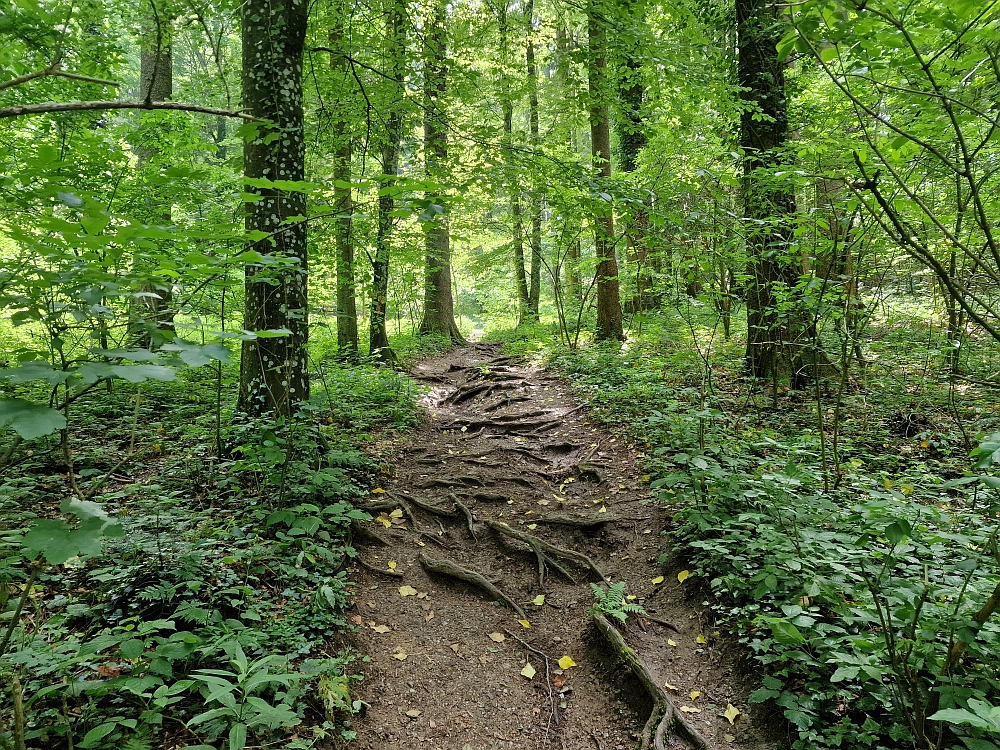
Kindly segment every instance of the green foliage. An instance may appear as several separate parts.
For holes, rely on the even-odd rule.
[[[625,594],[625,583],[620,581],[605,588],[599,584],[590,583],[594,597],[594,603],[589,613],[590,615],[599,614],[612,617],[624,624],[629,614],[645,614],[645,610],[641,605],[628,601]]]

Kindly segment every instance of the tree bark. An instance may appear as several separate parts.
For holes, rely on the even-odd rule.
[[[341,355],[351,359],[357,356],[359,346],[354,263],[354,248],[352,236],[353,201],[351,188],[352,170],[352,153],[350,111],[349,99],[344,84],[350,74],[348,57],[349,50],[344,27],[347,9],[343,4],[338,4],[333,27],[330,31],[331,69],[338,82],[338,98],[335,104],[335,121],[333,131],[335,147],[333,175],[334,179],[334,203],[338,214],[334,224],[336,268],[337,334],[338,348]]]
[[[542,248],[541,243],[542,221],[542,204],[541,193],[537,186],[532,190],[530,202],[531,220],[530,246],[531,250],[530,267],[529,302],[528,308],[531,321],[537,321],[539,317]],[[529,143],[533,150],[540,146],[539,124],[538,78],[533,35],[533,0],[527,0],[525,12],[526,16],[527,36],[525,57],[528,88],[529,110]]]
[[[447,68],[447,31],[446,26],[447,0],[431,0],[432,5],[425,21],[424,76],[424,136],[425,168],[428,178],[439,183],[444,179],[448,157]],[[424,222],[426,256],[425,273],[424,314],[419,330],[420,334],[436,334],[448,337],[455,343],[465,343],[454,319],[454,306],[452,294],[450,235],[447,217],[441,204],[444,194],[443,187],[425,194],[426,198],[439,209],[431,219]]]
[[[307,302],[307,238],[305,221],[282,225],[287,218],[306,215],[305,194],[273,188],[250,188],[263,199],[247,204],[245,224],[247,231],[267,232],[269,237],[253,244],[253,249],[282,261],[280,267],[269,263],[249,264],[246,269],[246,294],[244,328],[250,331],[286,329],[287,335],[243,341],[237,412],[250,418],[267,414],[290,415],[309,397],[307,358],[308,313]],[[302,59],[307,19],[307,0],[246,0],[242,15],[242,89],[244,106],[252,116],[275,123],[274,129],[261,126],[259,133],[243,147],[246,178],[299,181],[304,177],[305,143],[303,133]]]
[[[792,350],[801,344],[796,340],[800,332],[792,314],[779,315],[778,306],[780,293],[793,293],[799,274],[793,260],[791,218],[795,211],[795,195],[790,184],[773,176],[776,167],[781,164],[788,131],[787,107],[783,64],[778,58],[776,45],[781,36],[778,12],[767,0],[736,0],[739,53],[738,72],[743,98],[747,104],[741,116],[741,143],[744,153],[743,201],[748,253],[748,274],[750,278],[747,290],[748,339],[746,357],[748,373],[758,378],[776,380],[788,373],[793,381],[797,379],[799,355]]]
[[[388,72],[396,92],[387,117],[381,156],[381,167],[384,175],[378,200],[378,220],[375,256],[373,260],[373,288],[370,308],[369,353],[387,364],[393,364],[397,359],[389,344],[386,326],[386,317],[391,251],[390,244],[394,223],[395,200],[392,192],[399,169],[399,156],[403,127],[403,113],[400,108],[404,99],[400,82],[404,74],[405,29],[403,0],[388,0],[385,39]]]
[[[589,68],[588,82],[590,101],[590,118],[593,167],[603,179],[611,176],[610,121],[606,69],[606,20],[601,10],[594,5],[600,0],[588,0]],[[597,317],[595,336],[596,341],[624,340],[617,262],[614,238],[614,222],[611,206],[607,204],[595,219],[595,249],[598,262],[596,271]]]

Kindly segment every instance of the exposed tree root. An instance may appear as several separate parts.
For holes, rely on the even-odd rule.
[[[407,516],[415,530],[417,527],[416,519],[412,511],[406,503],[398,499],[394,500],[385,500],[372,502],[359,507],[360,510],[378,515],[378,513],[388,511],[390,512],[399,508]]]
[[[442,548],[450,551],[454,549],[452,546],[437,536],[429,532],[421,531],[419,536]]]
[[[517,603],[484,577],[481,573],[464,568],[452,560],[445,560],[432,558],[422,551],[419,556],[420,564],[427,572],[450,576],[466,582],[480,588],[488,593],[495,599],[503,602],[517,613],[521,619],[527,619],[524,611]]]
[[[615,523],[621,521],[621,518],[611,513],[582,514],[578,513],[560,513],[556,512],[539,516],[535,522],[545,524],[571,526],[585,528],[590,528],[608,523]]]
[[[482,411],[487,413],[502,408],[508,407],[516,403],[521,403],[533,400],[533,397],[529,396],[517,396],[507,395],[509,396],[502,397],[493,403],[483,406]]]
[[[513,422],[501,421],[497,418],[484,420],[468,419],[458,419],[444,426],[440,429],[453,429],[463,425],[469,431],[483,429],[489,429],[505,434],[532,435],[564,425],[560,420],[547,420],[531,419]]]
[[[508,503],[514,499],[510,496],[498,493],[478,492],[466,493],[466,496],[479,501],[495,503]]]
[[[458,388],[441,402],[442,404],[453,405],[457,405],[472,399],[481,394],[492,389],[494,384],[488,383],[477,383],[471,386],[467,384]]]
[[[376,574],[399,578],[403,578],[403,573],[398,571],[390,570],[387,568],[379,568],[368,563],[360,557],[354,557],[353,561],[371,572]]]
[[[364,522],[357,520],[352,520],[350,529],[352,538],[361,541],[382,546],[391,546],[391,543],[369,529]]]
[[[439,477],[430,479],[415,486],[419,489],[429,489],[435,487],[452,487],[461,486],[484,487],[485,483],[482,478],[472,475],[461,475],[452,477]]]
[[[447,508],[424,502],[412,496],[408,496],[408,500],[416,507],[424,511],[438,516],[451,517],[455,516],[457,511],[453,508]]]
[[[499,534],[516,539],[528,545],[533,549],[539,548],[551,556],[574,561],[585,566],[607,585],[607,580],[603,573],[589,557],[583,553],[555,546],[541,539],[516,530],[504,522],[493,520],[487,520],[487,525]]]
[[[680,632],[678,628],[670,622],[646,613],[639,616],[642,619],[648,620],[661,626],[669,629],[676,633]]]
[[[665,743],[665,735],[673,725],[675,733],[698,750],[715,750],[713,745],[697,731],[677,708],[666,692],[656,681],[645,664],[633,649],[628,646],[621,634],[603,614],[595,613],[592,618],[597,628],[608,643],[625,662],[648,693],[654,704],[652,712],[642,732],[641,750],[647,750],[651,747],[655,750],[667,750]]]
[[[475,519],[473,514],[469,508],[455,495],[453,493],[449,493],[448,497],[454,504],[464,515],[467,521],[467,527],[475,542],[479,542],[474,528]]]

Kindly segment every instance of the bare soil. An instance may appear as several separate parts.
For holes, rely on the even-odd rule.
[[[710,747],[760,750],[777,746],[763,708],[748,704],[746,695],[759,684],[730,640],[716,630],[691,581],[679,582],[682,560],[657,564],[657,556],[669,547],[669,509],[652,500],[634,448],[590,422],[566,383],[536,366],[499,356],[497,346],[477,343],[422,362],[411,374],[428,387],[426,420],[400,447],[394,478],[371,497],[376,520],[356,530],[355,540],[363,565],[355,565],[356,606],[350,617],[359,627],[352,644],[371,657],[357,695],[368,707],[355,723],[358,750],[423,749],[550,748],[616,750],[636,748],[653,704],[647,692],[591,621],[593,571],[571,559],[550,555],[540,586],[538,557],[529,545],[496,531],[501,521],[519,533],[588,556],[610,582],[626,581],[628,593],[661,623],[631,614],[622,635],[679,709]],[[423,554],[433,568],[452,563],[485,579],[499,594],[447,574],[428,573],[419,558]],[[672,734],[663,746],[682,749],[693,745]],[[731,704],[741,712],[732,724],[723,714]],[[502,594],[524,611],[524,618],[500,600]],[[568,655],[576,665],[560,670],[558,660]],[[521,674],[528,663],[535,670],[531,679]]]

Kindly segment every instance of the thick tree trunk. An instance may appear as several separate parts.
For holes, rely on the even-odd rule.
[[[243,341],[238,412],[247,416],[294,414],[298,405],[309,398],[309,386],[306,349],[308,329],[307,288],[307,235],[304,221],[281,227],[285,218],[306,215],[305,194],[271,188],[249,188],[263,199],[247,204],[246,231],[274,233],[252,246],[256,251],[290,262],[291,267],[275,268],[266,264],[249,264],[246,269],[246,294],[244,328],[250,331],[285,329],[287,335]],[[304,174],[305,141],[303,136],[302,59],[307,17],[307,0],[246,0],[242,15],[242,85],[244,109],[255,117],[275,123],[276,129],[262,128],[256,137],[244,146],[245,176],[254,179],[302,181]]]
[[[172,97],[172,62],[171,25],[169,19],[158,13],[152,13],[143,20],[143,37],[140,52],[140,97],[141,101],[158,102],[169,101]],[[174,316],[171,279],[166,279],[160,282],[144,283],[141,291],[155,296],[141,297],[138,304],[141,312],[135,326],[138,330],[136,345],[143,347],[158,346],[166,338],[173,337]],[[170,224],[172,220],[170,203],[158,189],[151,187],[147,193],[147,202],[151,221]],[[135,147],[140,169],[160,153],[156,147],[145,142],[141,142]]]
[[[776,47],[781,35],[776,8],[766,0],[736,0],[739,44],[739,77],[743,98],[748,104],[741,116],[741,145],[744,151],[744,176],[743,197],[748,256],[747,316],[748,320],[747,367],[750,374],[758,378],[775,380],[789,375],[793,382],[799,380],[802,326],[794,314],[778,314],[779,293],[792,293],[799,277],[792,250],[792,228],[789,220],[795,211],[795,197],[791,184],[772,175],[782,162],[788,127],[783,64],[778,58]]]
[[[599,0],[590,0],[588,10],[590,119],[593,165],[601,177],[606,178],[611,176],[611,155],[609,101],[606,72],[606,21],[599,8],[593,5]],[[617,262],[614,238],[614,223],[612,209],[609,204],[603,209],[603,213],[595,218],[595,248],[598,264],[596,271],[597,317],[595,339],[599,341],[624,340]]]
[[[445,176],[448,154],[447,75],[447,35],[446,24],[447,0],[432,0],[433,4],[425,20],[424,81],[424,134],[425,168],[429,179],[441,182]],[[452,290],[450,236],[447,217],[443,210],[424,223],[426,256],[424,302],[424,314],[419,330],[421,334],[437,334],[449,337],[454,343],[465,343],[455,322]],[[435,191],[425,194],[428,200],[439,205],[444,194]]]
[[[389,345],[386,327],[386,315],[390,266],[390,241],[394,224],[395,201],[392,191],[399,168],[399,156],[403,125],[403,114],[401,110],[403,94],[400,84],[404,74],[403,54],[405,49],[404,7],[401,0],[389,0],[385,37],[388,71],[397,89],[397,96],[388,113],[381,156],[382,170],[385,177],[378,201],[378,221],[375,257],[373,261],[373,287],[370,311],[369,352],[387,364],[395,363],[396,357]]]
[[[344,32],[344,24],[348,9],[342,4],[335,9],[337,15],[334,28],[330,30],[331,69],[337,81],[340,96],[335,104],[335,121],[333,131],[335,147],[333,175],[335,183],[334,192],[334,202],[338,215],[334,224],[336,268],[337,334],[338,347],[341,355],[351,359],[357,356],[359,346],[354,263],[354,248],[352,236],[353,201],[351,188],[352,170],[352,150],[349,100],[345,90],[345,82],[350,74],[347,43]]]

